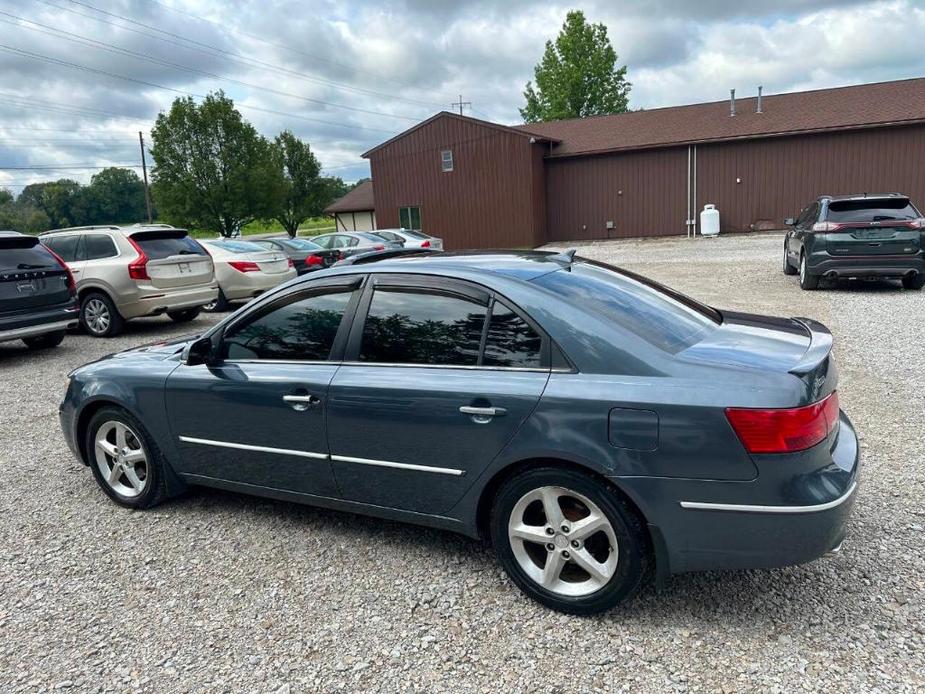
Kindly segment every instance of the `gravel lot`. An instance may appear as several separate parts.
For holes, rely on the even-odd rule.
[[[720,307],[819,319],[833,329],[841,371],[840,400],[860,432],[866,468],[849,537],[839,556],[784,570],[676,576],[663,591],[648,590],[630,604],[599,618],[581,619],[549,612],[526,599],[508,582],[488,549],[456,535],[339,513],[203,490],[148,512],[130,513],[105,500],[87,469],[71,458],[58,429],[56,410],[67,371],[105,353],[189,331],[163,318],[132,322],[121,338],[105,341],[70,335],[59,349],[33,354],[11,343],[0,349],[0,691],[290,692],[317,691],[731,691],[925,691],[925,426],[925,295],[885,283],[848,285],[831,291],[800,292],[795,278],[781,275],[781,236],[753,235],[713,239],[601,242],[582,247],[581,254],[627,266]]]

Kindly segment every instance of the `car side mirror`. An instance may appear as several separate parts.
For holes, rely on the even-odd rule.
[[[787,226],[794,226],[795,224],[795,219],[791,217],[789,217],[784,220],[784,224]]]
[[[214,359],[215,355],[215,349],[210,337],[201,337],[190,344],[186,347],[182,356],[183,360],[186,365],[192,366],[211,363]]]

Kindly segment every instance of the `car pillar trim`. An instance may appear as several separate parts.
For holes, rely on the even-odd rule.
[[[755,513],[790,514],[795,514],[819,512],[829,510],[840,505],[850,498],[858,485],[855,480],[843,495],[829,502],[813,505],[796,506],[782,505],[749,505],[718,503],[683,501],[679,502],[682,508],[697,510],[724,511]]]
[[[179,439],[184,442],[189,443],[219,447],[295,456],[322,460],[326,460],[330,457],[327,454],[290,449],[286,449],[239,443],[198,438],[180,435]]]
[[[465,470],[395,462],[336,455],[330,455],[333,461],[394,468],[445,474],[457,476],[461,476],[465,474]]]

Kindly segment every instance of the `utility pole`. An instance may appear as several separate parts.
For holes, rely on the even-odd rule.
[[[147,211],[148,222],[149,224],[153,222],[152,211],[152,206],[148,182],[143,135],[141,131],[138,132],[141,152],[141,158],[143,173],[144,188]]]
[[[450,106],[457,107],[458,105],[459,114],[463,116],[463,111],[464,107],[471,107],[472,106],[471,102],[467,101],[463,101],[461,93],[458,98],[459,98],[459,102],[453,102]]]

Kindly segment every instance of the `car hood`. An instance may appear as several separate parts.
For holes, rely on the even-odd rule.
[[[813,338],[803,321],[791,318],[780,318],[733,312],[722,311],[723,323],[702,340],[678,354],[680,360],[787,372],[797,367],[809,349]]]
[[[154,359],[163,360],[178,354],[190,343],[199,338],[201,334],[191,334],[177,337],[162,341],[154,342],[109,355],[104,358],[121,359]]]

